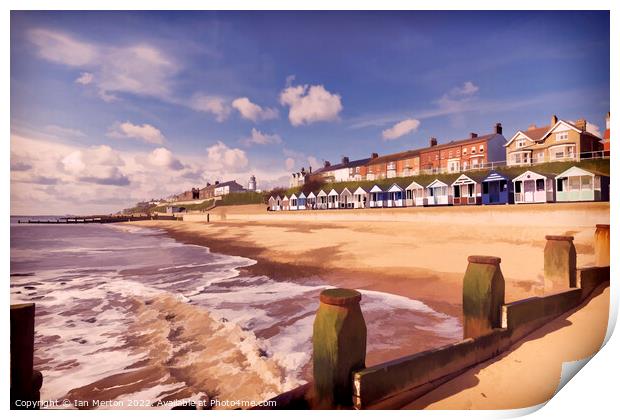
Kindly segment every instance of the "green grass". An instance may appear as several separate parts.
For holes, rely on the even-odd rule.
[[[246,205],[249,204],[265,204],[265,199],[263,193],[253,192],[240,192],[236,193],[231,193],[222,197],[222,199],[217,201],[216,206]]]
[[[377,185],[383,189],[389,188],[392,184],[396,183],[404,189],[414,181],[424,187],[430,184],[433,180],[437,179],[449,185],[457,179],[462,173],[471,176],[486,176],[490,171],[489,169],[460,172],[452,174],[434,174],[422,175],[384,179],[372,181],[355,181],[327,183],[316,189],[312,189],[316,195],[322,188],[327,194],[332,188],[339,192],[346,187],[353,193],[358,187],[362,187],[367,191],[375,185]],[[498,167],[494,169],[499,172],[513,178],[521,174],[527,170],[549,174],[559,174],[573,166],[577,166],[584,169],[596,171],[605,174],[609,175],[610,171],[610,163],[609,159],[596,159],[577,162],[553,162],[521,167]],[[302,187],[288,188],[285,193],[289,196],[294,193],[298,195],[303,189],[307,195],[311,191],[307,191]]]
[[[158,212],[166,212],[166,207],[171,206],[176,206],[185,208],[188,211],[194,211],[205,210],[213,205],[213,199],[209,199],[197,204],[181,204],[177,205],[174,203],[169,203],[156,207],[155,207],[153,211]]]

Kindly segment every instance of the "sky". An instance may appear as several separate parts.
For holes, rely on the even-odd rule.
[[[566,120],[588,119],[591,131],[604,128],[604,117],[610,106],[609,12],[605,11],[461,12],[41,12],[11,12],[11,214],[108,214],[147,199],[156,199],[219,180],[236,180],[246,187],[249,175],[255,175],[260,189],[287,185],[291,172],[322,166],[325,160],[336,163],[344,156],[357,159],[422,147],[434,136],[440,143],[466,138],[470,132],[491,133],[496,122],[501,122],[507,139],[530,124],[547,125],[553,113]]]

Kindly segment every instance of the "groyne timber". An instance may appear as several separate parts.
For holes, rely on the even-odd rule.
[[[17,220],[19,224],[25,223],[30,224],[77,224],[98,223],[102,224],[109,223],[115,223],[136,221],[155,220],[180,220],[180,218],[174,216],[150,215],[143,215],[139,216],[129,215],[127,216],[85,216],[65,217],[61,217],[53,219],[37,219]]]

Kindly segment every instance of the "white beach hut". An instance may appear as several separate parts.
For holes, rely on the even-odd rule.
[[[451,185],[454,205],[472,205],[481,204],[482,200],[482,181],[483,177],[479,177],[475,179],[462,173]]]
[[[406,206],[425,206],[425,190],[423,186],[413,181],[406,189]]]
[[[404,207],[404,191],[402,187],[395,183],[387,191],[387,207]]]
[[[322,210],[328,208],[328,197],[327,193],[323,190],[321,190],[317,195],[317,208]]]
[[[436,179],[426,187],[426,195],[427,205],[431,206],[438,205],[447,205],[451,204],[451,197],[449,193],[449,189],[448,185],[438,179]]]
[[[382,190],[379,186],[375,184],[369,192],[370,197],[369,202],[369,207],[373,208],[380,207],[384,207],[386,199],[387,193]]]
[[[271,211],[275,211],[276,209],[276,200],[274,196],[270,196],[268,200],[268,209]]]
[[[339,198],[339,208],[353,208],[353,195],[349,189],[345,187],[340,193]]]
[[[306,208],[309,209],[315,209],[316,207],[316,202],[317,198],[314,192],[310,192],[307,197],[306,202]]]
[[[328,209],[333,209],[338,208],[339,200],[339,193],[334,189],[333,189],[328,193],[327,197],[328,201]]]
[[[368,195],[367,191],[362,188],[363,187],[358,187],[354,192],[353,194],[354,208],[365,208],[367,205]]]
[[[537,173],[529,170],[513,179],[514,189],[514,200],[515,204],[526,203],[542,203],[555,201],[555,177],[549,174]]]
[[[290,202],[288,197],[285,195],[282,199],[282,210],[288,211],[289,209],[290,211],[289,204]]]
[[[289,210],[298,210],[298,197],[294,192],[289,198]]]
[[[559,174],[556,178],[556,201],[560,202],[573,201],[609,201],[609,187],[610,179],[608,175],[588,170],[574,166]]]
[[[282,197],[280,197],[279,194],[276,198],[275,205],[275,210],[277,211],[281,211],[282,209]]]

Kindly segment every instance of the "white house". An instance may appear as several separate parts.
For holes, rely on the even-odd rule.
[[[447,205],[451,204],[451,197],[449,193],[449,188],[447,184],[443,182],[436,178],[433,182],[426,187],[426,195],[427,205],[431,206],[436,205]]]
[[[555,201],[555,190],[554,186],[555,182],[554,176],[535,172],[529,170],[513,179],[514,189],[514,200],[515,204],[524,203],[542,203]]]
[[[406,206],[425,206],[425,190],[423,186],[413,181],[406,189]]]
[[[367,205],[368,197],[368,193],[361,187],[359,187],[354,191],[353,196],[354,204],[354,208],[365,208]]]
[[[387,191],[388,195],[387,200],[387,207],[402,207],[405,205],[404,194],[404,189],[397,184],[393,184]]]
[[[338,208],[339,198],[339,193],[334,189],[333,189],[328,193],[327,197],[328,209],[333,209]]]

